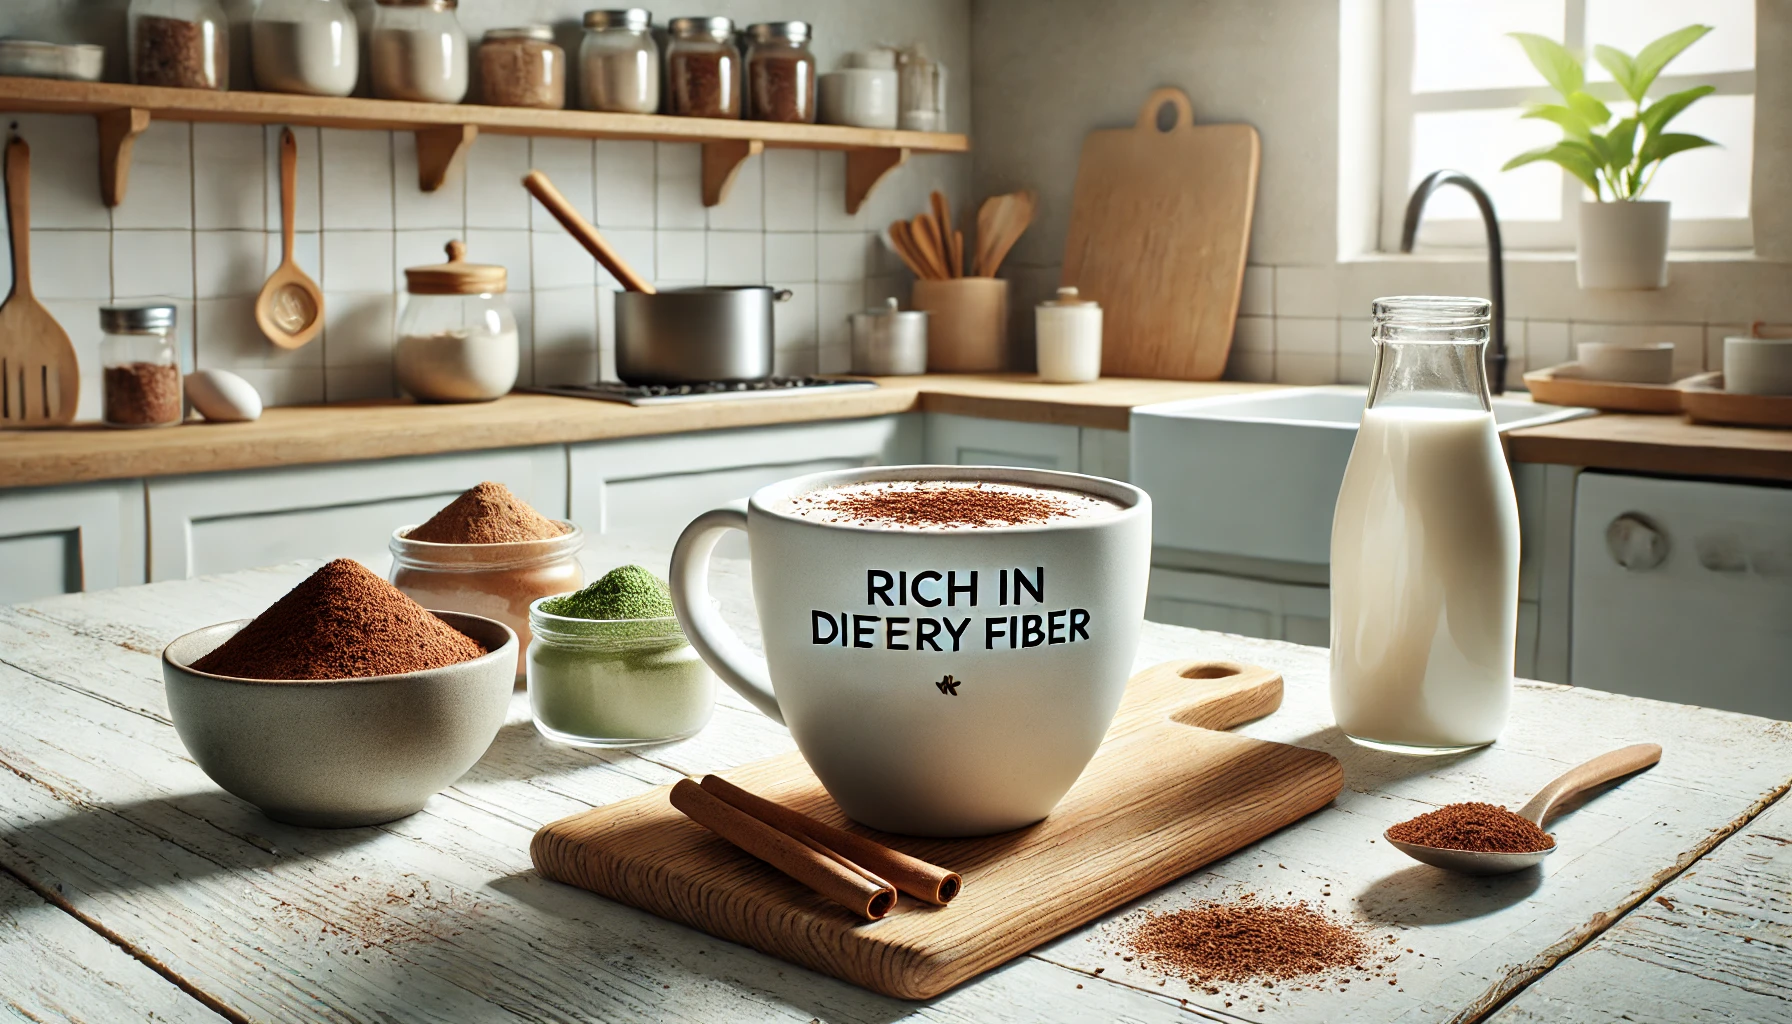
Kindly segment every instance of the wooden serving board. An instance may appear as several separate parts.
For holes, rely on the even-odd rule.
[[[1724,391],[1724,375],[1720,370],[1690,377],[1679,382],[1682,408],[1688,420],[1695,423],[1776,428],[1792,428],[1792,396],[1747,394]]]
[[[1654,384],[1587,379],[1577,376],[1579,365],[1576,361],[1525,373],[1523,377],[1527,388],[1535,400],[1555,405],[1588,407],[1610,412],[1669,414],[1681,412],[1682,395],[1679,386],[1672,384]]]
[[[1085,138],[1078,170],[1061,280],[1104,308],[1102,375],[1216,381],[1225,369],[1240,298],[1260,163],[1260,140],[1254,127],[1244,124],[1194,125],[1189,98],[1179,89],[1165,88],[1150,94],[1132,128],[1093,131]],[[1159,110],[1167,104],[1175,109],[1175,121],[1167,131],[1158,129]]]
[[[671,808],[665,788],[550,823],[538,830],[530,849],[541,875],[580,887],[887,995],[911,1000],[931,997],[1330,804],[1343,785],[1342,766],[1328,754],[1219,731],[1268,714],[1281,704],[1282,677],[1266,669],[1223,662],[1168,662],[1135,675],[1103,746],[1050,817],[1025,829],[979,839],[942,840],[887,836],[846,821],[797,753],[768,759],[719,774],[756,793],[957,871],[965,879],[962,892],[948,907],[931,907],[904,896],[887,918],[868,923],[740,851]]]

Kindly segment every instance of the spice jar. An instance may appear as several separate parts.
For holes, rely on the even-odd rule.
[[[465,245],[457,240],[447,243],[448,263],[406,268],[408,299],[399,321],[394,356],[396,381],[411,396],[425,402],[460,402],[489,401],[505,395],[516,382],[519,357],[519,333],[506,297],[507,277],[506,267],[465,262]]]
[[[714,710],[715,676],[689,644],[675,617],[599,621],[564,617],[541,610],[545,598],[530,606],[531,639],[527,653],[527,686],[534,725],[547,738],[572,745],[602,747],[630,746],[683,739],[701,730]]]
[[[377,0],[369,47],[372,93],[379,98],[425,102],[460,103],[468,88],[468,42],[455,14],[456,0]]]
[[[251,47],[256,85],[266,91],[326,96],[347,96],[354,91],[359,69],[359,49],[356,18],[344,0],[263,0],[255,12],[251,28]]]
[[[651,31],[652,21],[650,11],[638,8],[616,10],[592,10],[584,14],[585,35],[580,50],[582,92],[580,105],[589,110],[632,113],[656,113],[660,103],[660,54]]]
[[[947,130],[946,109],[946,68],[932,59],[918,45],[898,52],[899,86],[899,127],[904,130],[943,132]]]
[[[171,304],[106,305],[100,308],[100,324],[103,334],[100,349],[103,378],[102,419],[107,426],[132,428],[166,426],[180,423],[183,417],[182,384],[173,335],[176,311]]]
[[[565,532],[553,538],[478,544],[431,543],[407,538],[415,526],[406,526],[394,531],[388,547],[392,555],[391,583],[425,608],[478,614],[503,622],[519,636],[517,680],[523,679],[530,640],[530,608],[538,599],[578,589],[585,579],[577,558],[584,541],[583,531],[574,523],[559,521]]]
[[[753,120],[813,123],[816,117],[816,62],[808,46],[812,27],[803,20],[759,23],[749,26],[746,33],[750,41],[746,62],[748,82],[749,117]]]
[[[487,30],[479,50],[483,102],[490,105],[550,109],[562,109],[565,105],[565,54],[554,42],[551,28],[545,24]]]
[[[722,118],[739,118],[741,111],[740,82],[740,55],[733,42],[733,23],[726,17],[677,18],[668,23],[669,39],[667,49],[668,83],[670,93],[669,112],[675,115]]]
[[[140,85],[219,90],[228,89],[229,56],[228,51],[229,24],[217,0],[131,0],[128,11],[130,65],[133,82]]]

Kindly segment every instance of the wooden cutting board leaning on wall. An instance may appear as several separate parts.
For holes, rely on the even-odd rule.
[[[1133,127],[1091,131],[1082,149],[1060,282],[1104,307],[1102,374],[1114,376],[1217,381],[1225,369],[1240,298],[1260,162],[1260,139],[1253,126],[1242,124],[1195,125],[1189,98],[1179,89],[1163,88],[1148,96]],[[1174,109],[1174,123],[1160,130],[1159,113],[1167,106]]]

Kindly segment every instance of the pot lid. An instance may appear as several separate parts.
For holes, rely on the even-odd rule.
[[[1081,298],[1075,285],[1058,288],[1054,299],[1041,302],[1041,306],[1098,306],[1095,301]]]
[[[884,305],[867,308],[858,315],[879,318],[895,318],[907,316],[927,317],[927,312],[923,310],[900,310],[898,300],[894,297],[886,297]]]
[[[479,294],[505,292],[507,287],[507,271],[504,266],[470,263],[464,260],[465,244],[457,239],[448,242],[445,248],[448,258],[446,263],[405,268],[407,291],[412,294]]]

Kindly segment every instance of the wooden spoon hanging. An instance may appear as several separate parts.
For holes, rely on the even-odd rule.
[[[76,353],[68,335],[34,295],[30,279],[29,146],[16,135],[6,145],[4,174],[5,194],[12,253],[13,287],[0,311],[0,426],[12,428],[65,425],[73,420],[78,404],[80,378]]]
[[[261,330],[275,345],[285,349],[297,349],[313,339],[323,324],[324,303],[321,288],[299,268],[293,257],[294,243],[296,191],[296,140],[290,129],[283,129],[280,143],[280,166],[283,258],[258,295],[255,307],[256,321]]]
[[[656,288],[633,269],[559,191],[540,170],[531,170],[523,179],[523,185],[544,207],[626,290],[648,294],[657,294]]]

